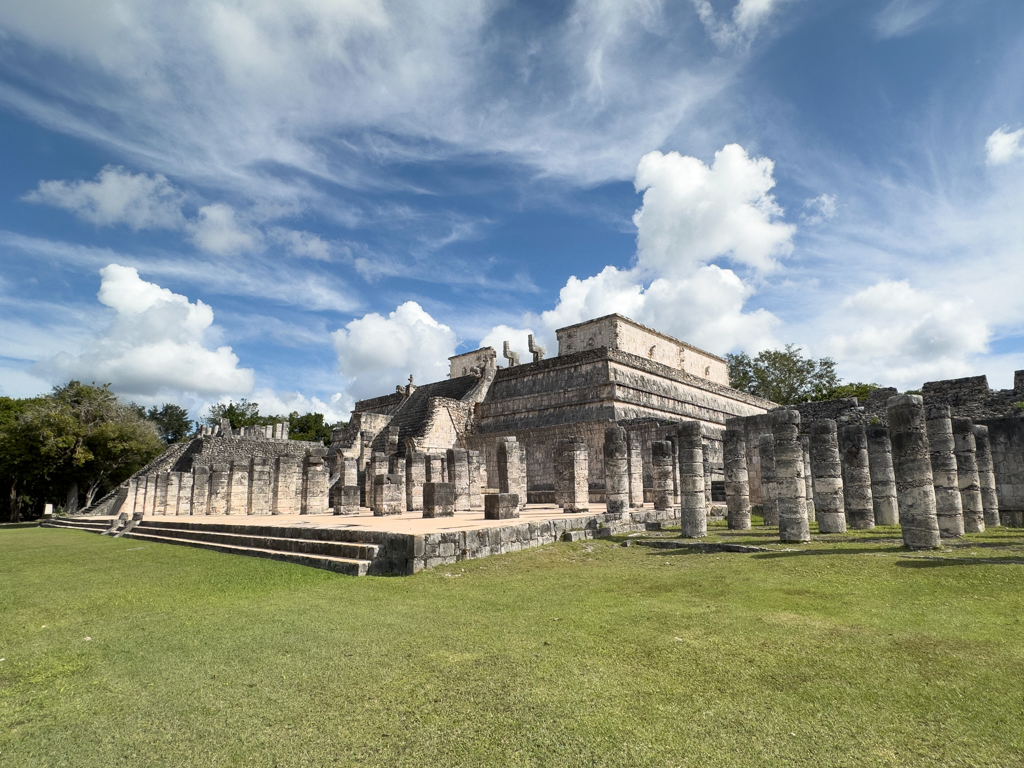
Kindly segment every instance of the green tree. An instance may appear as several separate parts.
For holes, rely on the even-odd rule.
[[[812,400],[822,399],[839,386],[840,380],[835,371],[835,361],[827,357],[816,360],[804,356],[794,344],[787,344],[784,350],[765,350],[752,357],[744,352],[726,355],[729,366],[730,383],[732,387],[770,400],[781,405],[789,405]]]
[[[289,426],[289,439],[309,441],[321,441],[326,445],[330,445],[332,426],[324,423],[324,416],[319,413],[308,413],[300,416],[297,412],[293,412],[288,416]]]
[[[194,422],[188,418],[188,411],[180,406],[170,403],[165,403],[159,410],[154,405],[148,410],[147,418],[154,423],[161,438],[167,444],[184,441],[190,437],[194,430]]]
[[[831,390],[826,397],[820,398],[830,400],[835,399],[856,397],[860,401],[864,401],[870,396],[871,392],[879,388],[879,384],[871,383],[856,382],[841,384]]]
[[[244,398],[237,403],[230,401],[226,403],[218,403],[210,407],[210,414],[206,419],[207,424],[211,426],[217,426],[222,418],[228,419],[233,430],[245,427],[273,423],[272,418],[260,416],[258,403],[251,402]]]

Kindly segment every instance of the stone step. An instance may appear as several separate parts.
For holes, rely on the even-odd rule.
[[[40,527],[70,529],[101,533],[109,530],[113,520],[84,520],[62,519],[52,519],[42,523]]]
[[[379,547],[375,544],[292,537],[281,537],[261,535],[255,531],[249,532],[239,529],[235,532],[208,531],[201,528],[172,527],[165,525],[156,526],[145,520],[133,530],[150,536],[198,541],[235,546],[301,554],[310,554],[358,560],[371,560],[378,555]]]
[[[219,552],[271,559],[322,569],[353,576],[362,576],[367,574],[370,564],[369,560],[314,554],[308,554],[253,547],[239,546],[195,539],[177,538],[165,534],[155,535],[145,532],[146,528],[140,527],[125,534],[125,538],[161,543],[175,544],[213,550]]]

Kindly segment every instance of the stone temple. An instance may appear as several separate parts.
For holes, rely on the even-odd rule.
[[[784,407],[729,387],[726,360],[615,313],[558,330],[556,356],[529,339],[530,360],[522,361],[506,341],[500,355],[490,346],[451,357],[446,380],[418,385],[411,379],[391,393],[357,402],[347,425],[333,431],[331,446],[288,439],[288,424],[233,430],[226,420],[167,451],[89,509],[78,523],[57,519],[47,524],[285,560],[347,573],[414,573],[421,569],[550,543],[679,523],[683,539],[703,538],[709,520],[725,518],[729,529],[748,529],[754,513],[787,544],[877,526],[899,526],[906,547],[923,549],[998,525],[1024,526],[1024,371],[1017,372],[1012,390],[991,391],[984,376],[926,383],[919,395],[878,388],[862,403],[853,397]]]

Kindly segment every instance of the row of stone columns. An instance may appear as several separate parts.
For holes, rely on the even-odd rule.
[[[454,447],[443,454],[430,454],[410,449],[404,456],[372,452],[363,477],[363,501],[377,517],[414,511],[421,511],[425,517],[441,516],[483,507],[484,466],[479,452]],[[359,506],[359,480],[356,458],[339,458],[339,476],[332,494],[336,514],[356,514]],[[436,486],[451,486],[450,490]]]

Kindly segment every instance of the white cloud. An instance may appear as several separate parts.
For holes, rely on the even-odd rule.
[[[986,140],[987,163],[992,166],[1005,164],[1015,160],[1024,159],[1024,128],[1009,132],[1005,126],[995,130]]]
[[[773,14],[786,0],[739,0],[733,8],[731,22],[717,17],[710,0],[692,0],[699,17],[707,32],[717,46],[724,49],[749,44]]]
[[[133,174],[122,168],[108,165],[99,172],[95,181],[41,181],[36,189],[24,196],[25,201],[50,205],[71,211],[86,221],[103,226],[124,224],[137,231],[143,229],[179,229],[185,224],[181,209],[185,196],[162,175]]]
[[[987,351],[990,329],[969,299],[950,300],[912,287],[907,280],[896,281],[884,280],[864,289],[843,301],[837,314],[830,319],[829,327],[850,329],[826,338],[825,343],[831,354],[841,361],[851,378],[876,381],[882,376],[887,377],[880,382],[902,388],[917,387],[925,381],[977,374],[971,358]]]
[[[835,218],[837,214],[837,196],[824,193],[816,197],[805,200],[803,207],[804,211],[801,215],[801,220],[808,225],[815,225]]]
[[[906,36],[918,30],[932,13],[940,6],[942,0],[893,0],[874,17],[873,23],[876,34],[880,39],[885,39]]]
[[[777,220],[784,214],[769,191],[776,185],[773,176],[774,163],[767,158],[750,158],[741,146],[731,143],[715,153],[715,162],[709,167],[697,158],[672,153],[650,152],[641,159],[636,172],[635,186],[638,191],[644,190],[643,207],[633,216],[638,232],[638,266],[645,271],[666,276],[689,275],[695,266],[717,257],[727,256],[737,262],[765,271],[776,266],[775,258],[791,252],[795,227]]]
[[[210,350],[204,343],[214,319],[212,308],[200,301],[192,303],[185,297],[141,279],[134,268],[111,264],[100,270],[102,280],[98,299],[116,312],[112,325],[76,355],[61,353],[36,365],[34,372],[60,379],[74,378],[112,384],[115,391],[128,395],[154,396],[166,393],[187,393],[208,396],[248,394],[253,386],[253,370],[238,367],[239,359],[227,345]]]
[[[218,255],[232,255],[244,251],[256,250],[261,244],[261,237],[258,231],[253,228],[240,225],[231,206],[221,203],[216,203],[199,208],[197,219],[190,226],[192,240],[202,249]]]
[[[334,332],[333,338],[341,374],[349,381],[346,392],[355,399],[390,394],[396,386],[405,383],[410,374],[422,384],[444,379],[448,373],[448,357],[455,355],[456,337],[451,328],[435,320],[417,302],[409,301],[399,306],[385,318],[375,312],[351,321],[345,327]]]
[[[533,358],[532,354],[528,351],[528,335],[535,332],[530,328],[515,328],[501,324],[493,327],[490,331],[479,343],[480,348],[489,346],[495,349],[498,356],[498,365],[508,365],[503,355],[503,349],[504,341],[509,341],[511,349],[519,354],[521,363],[531,362]],[[550,342],[546,344],[538,338],[538,343],[546,347],[548,356],[554,354]]]
[[[274,227],[269,230],[268,234],[276,242],[284,245],[291,254],[297,257],[302,257],[320,261],[330,261],[332,257],[330,244],[319,236],[305,231],[292,230],[281,227]]]
[[[256,402],[262,415],[287,415],[293,412],[301,414],[310,413],[320,413],[324,415],[326,423],[333,424],[342,421],[347,421],[354,404],[353,398],[344,393],[335,393],[326,401],[314,396],[308,397],[298,392],[283,392],[264,388],[255,391],[251,398],[251,402]]]

